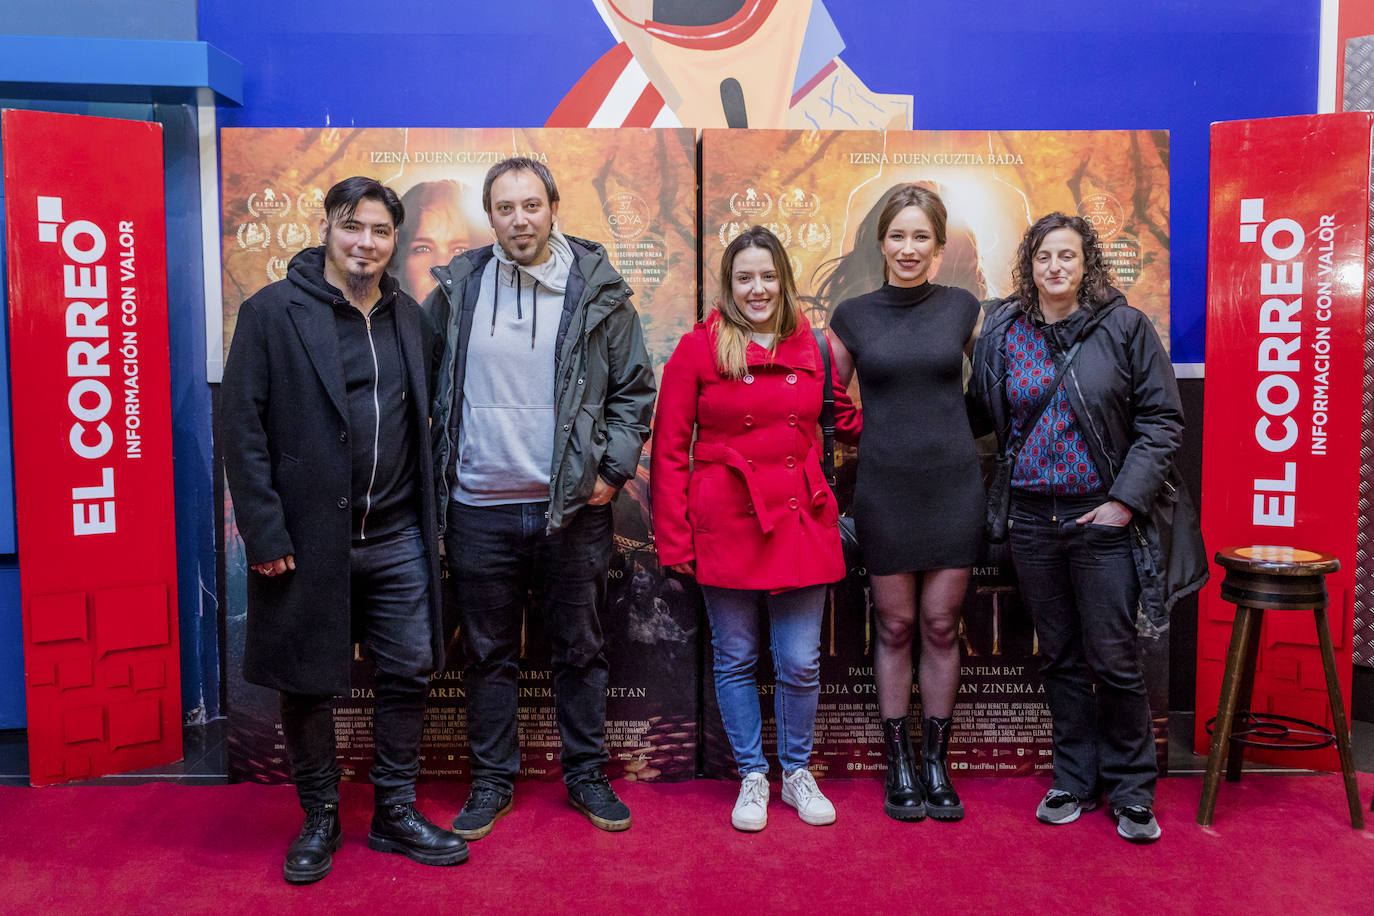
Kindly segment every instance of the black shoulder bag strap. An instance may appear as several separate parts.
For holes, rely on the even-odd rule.
[[[830,351],[824,331],[812,328],[816,340],[824,368],[824,383],[822,407],[819,420],[822,433],[823,447],[821,458],[824,476],[833,490],[836,484],[834,448],[835,442],[835,405]]]

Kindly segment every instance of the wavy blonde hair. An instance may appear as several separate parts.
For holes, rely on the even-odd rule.
[[[779,279],[782,301],[771,318],[773,339],[770,354],[776,350],[778,342],[794,333],[800,324],[799,298],[790,261],[780,240],[767,228],[755,225],[740,233],[726,248],[722,257],[719,274],[720,296],[715,306],[721,317],[716,329],[715,359],[718,372],[729,378],[740,378],[747,373],[747,348],[753,334],[759,330],[750,322],[734,299],[732,279],[734,260],[740,252],[749,248],[760,248],[769,252]]]

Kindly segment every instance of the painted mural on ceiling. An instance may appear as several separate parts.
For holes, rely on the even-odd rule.
[[[567,92],[545,123],[550,127],[665,127],[669,126],[814,129],[911,129],[913,96],[873,91],[839,57],[846,45],[822,0],[591,0],[617,42]]]

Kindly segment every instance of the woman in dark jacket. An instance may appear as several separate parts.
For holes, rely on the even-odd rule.
[[[1096,806],[1105,792],[1123,839],[1152,843],[1161,833],[1152,810],[1156,765],[1148,697],[1136,646],[1138,613],[1155,626],[1165,623],[1173,603],[1205,582],[1206,568],[1195,513],[1182,488],[1173,461],[1182,437],[1183,415],[1170,360],[1150,321],[1112,287],[1096,234],[1084,219],[1053,212],[1032,225],[1021,242],[1015,273],[1017,293],[992,309],[976,347],[970,393],[973,409],[995,428],[1002,449],[1020,443],[1011,478],[1009,541],[1022,595],[1039,635],[1042,675],[1053,722],[1054,784],[1036,810],[1039,821],[1065,825]]]

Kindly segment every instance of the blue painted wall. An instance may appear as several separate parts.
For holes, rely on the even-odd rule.
[[[196,3],[192,0],[45,0],[37,3],[20,0],[0,0],[0,30],[7,34],[78,37],[172,40],[197,40]]]
[[[218,500],[214,480],[212,397],[206,378],[206,328],[201,241],[201,217],[197,110],[189,105],[155,105],[152,118],[163,125],[166,206],[173,463],[177,535],[178,603],[181,644],[183,712],[187,722],[201,722],[221,715],[220,630],[217,599],[215,538]]]
[[[847,47],[841,57],[873,91],[913,94],[917,129],[1061,129],[1164,128],[1172,132],[1173,354],[1176,362],[1202,362],[1204,352],[1205,274],[1209,123],[1315,111],[1320,0],[1143,0],[1137,3],[1066,0],[1050,5],[1004,0],[953,3],[936,0],[824,0]],[[221,116],[225,126],[539,126],[588,67],[614,43],[590,0],[526,0],[504,3],[434,3],[429,0],[392,0],[382,17],[374,3],[342,0],[325,11],[316,3],[243,4],[234,0],[200,0],[200,37],[244,62],[245,106]]]

